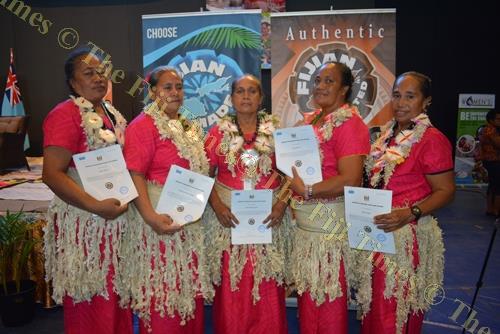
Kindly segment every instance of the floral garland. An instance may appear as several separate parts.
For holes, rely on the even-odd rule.
[[[190,169],[195,172],[206,175],[208,174],[209,167],[204,148],[203,135],[203,130],[197,122],[192,122],[180,115],[177,120],[170,119],[158,106],[155,101],[145,107],[144,112],[152,118],[162,140],[170,139],[173,142],[177,149],[179,157],[183,158],[189,161]]]
[[[258,163],[249,165],[244,167],[244,178],[249,179],[257,183],[262,175],[268,175],[272,169],[272,160],[270,156],[274,151],[274,144],[273,133],[279,124],[279,120],[275,117],[262,111],[257,113],[258,121],[258,126],[256,138],[254,143],[254,147],[259,154]],[[236,176],[235,167],[243,150],[244,139],[238,128],[235,115],[225,115],[218,123],[219,129],[223,132],[223,136],[220,147],[220,152],[225,155],[225,161],[234,178]]]
[[[110,103],[104,102],[106,110],[114,116],[116,123],[114,126],[114,132],[108,129],[102,129],[103,124],[103,120],[100,115],[96,113],[93,104],[83,97],[77,97],[70,95],[70,97],[75,104],[79,109],[82,121],[81,125],[86,136],[88,149],[93,150],[119,143],[120,145],[124,145],[124,131],[127,123],[125,119],[118,110],[116,110]]]
[[[348,105],[349,104],[344,104],[339,108],[325,117],[323,125],[318,129],[319,134],[321,135],[319,139],[321,143],[326,142],[330,140],[333,134],[333,129],[341,126],[345,122],[351,118],[353,113],[353,108]],[[323,112],[321,112],[311,123],[314,126],[321,117]]]
[[[320,153],[320,160],[322,164],[324,155],[320,144],[329,141],[332,137],[334,128],[340,127],[342,124],[351,118],[353,113],[357,113],[357,110],[353,107],[349,106],[349,104],[345,104],[333,112],[325,116],[324,121],[321,127],[317,130],[319,151]],[[309,123],[314,126],[321,118],[323,115],[323,111],[322,111]]]
[[[383,126],[380,136],[372,146],[370,155],[369,155],[365,164],[365,173],[368,177],[370,186],[374,188],[378,188],[383,177],[383,185],[387,185],[397,165],[402,164],[409,155],[413,145],[421,140],[427,128],[432,127],[429,117],[425,113],[421,113],[416,117],[411,120],[413,125],[409,129],[403,130],[395,137],[395,146],[388,147],[391,140],[393,138],[396,125],[396,121],[393,119]]]

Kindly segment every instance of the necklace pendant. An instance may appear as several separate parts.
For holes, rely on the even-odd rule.
[[[258,152],[254,148],[244,150],[240,156],[240,160],[244,167],[244,190],[253,190],[255,187],[255,177],[257,170],[258,162],[260,157]]]

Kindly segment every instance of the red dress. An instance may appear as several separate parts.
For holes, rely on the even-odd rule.
[[[272,278],[266,279],[256,282],[254,261],[259,261],[256,257],[262,255],[256,249],[267,249],[270,257],[283,257],[273,246],[249,245],[248,250],[245,254],[244,266],[239,281],[231,275],[231,268],[235,260],[230,254],[237,249],[246,250],[246,245],[228,246],[222,252],[222,260],[219,259],[220,267],[215,269],[217,271],[216,290],[213,307],[213,317],[216,334],[234,334],[247,333],[251,334],[272,333],[287,333],[287,328],[285,298],[285,290],[283,284],[282,273],[266,273],[266,276],[271,277],[275,274],[280,277],[279,282]],[[214,126],[210,131],[205,143],[207,155],[210,161],[210,166],[218,168],[216,180],[228,188],[238,190],[243,189],[243,183],[244,167],[240,164],[234,168],[236,174],[234,178],[225,161],[225,157],[219,150],[223,135],[218,126]],[[267,176],[263,175],[257,183],[254,189],[275,189],[280,185],[279,178],[271,171]],[[258,297],[255,301],[253,290],[258,282]],[[221,224],[215,219],[205,223],[214,224],[216,228]],[[274,236],[280,232],[273,228],[273,244],[277,243]],[[250,149],[254,144],[244,144],[244,149]],[[245,139],[250,139],[253,134],[244,134]],[[275,168],[274,154],[272,156],[273,168]],[[216,256],[220,256],[220,252],[216,252]],[[281,266],[280,271],[285,270]]]
[[[299,318],[300,332],[305,334],[334,333],[348,333],[347,294],[347,286],[345,272],[345,263],[341,259],[338,271],[338,278],[343,296],[338,297],[333,300],[327,295],[325,301],[318,306],[316,301],[307,290],[298,296]],[[369,134],[368,129],[353,107],[352,107],[352,117],[334,129],[331,138],[327,141],[323,141],[318,126],[313,126],[317,138],[320,143],[320,148],[323,154],[322,165],[322,175],[324,180],[338,175],[338,162],[341,158],[356,155],[365,155],[369,153]],[[306,115],[306,125],[321,112],[319,110]],[[316,233],[320,239],[324,239],[323,236]],[[325,119],[326,122],[332,116],[329,115]],[[317,271],[322,270],[319,267]],[[317,273],[311,273],[312,276]]]
[[[393,208],[409,207],[421,201],[430,195],[432,190],[425,177],[429,175],[442,173],[453,169],[451,146],[447,138],[438,129],[430,127],[426,131],[420,141],[411,148],[410,154],[404,162],[397,166],[385,189],[393,191]],[[385,299],[384,295],[386,275],[384,271],[384,262],[377,259],[380,253],[376,253],[374,260],[378,265],[374,266],[372,277],[372,300],[370,310],[362,322],[362,333],[366,334],[377,333],[396,333],[396,316],[397,302],[395,298]],[[421,332],[424,315],[423,312],[411,313],[408,317],[409,323],[403,325],[402,333],[416,334]],[[418,243],[415,230],[417,224],[415,220],[411,225],[414,237],[413,258],[413,265],[416,269],[419,264]],[[394,139],[389,145],[394,145]]]
[[[87,301],[75,301],[71,295],[67,294],[63,295],[64,319],[64,331],[68,334],[84,334],[93,333],[97,334],[132,333],[132,314],[129,308],[125,309],[119,307],[119,297],[114,291],[113,281],[115,273],[115,267],[111,263],[107,269],[105,289],[102,293],[108,296],[94,295]],[[43,123],[44,139],[43,147],[54,146],[65,148],[74,154],[88,151],[86,137],[81,126],[82,120],[79,109],[70,99],[59,104],[48,114]],[[99,246],[101,253],[103,254],[106,243],[112,244],[112,240],[108,241],[103,237]],[[54,220],[55,239],[62,228],[57,222],[57,216]],[[104,124],[109,129],[113,129],[112,125],[108,118],[104,118]],[[67,205],[67,212],[80,210],[70,205]],[[85,281],[84,277],[73,278],[78,281]],[[74,166],[72,160],[69,167]],[[62,255],[54,255],[57,257]],[[60,270],[68,270],[64,268]]]
[[[168,174],[172,165],[176,165],[186,169],[190,169],[189,161],[179,156],[177,148],[170,139],[162,140],[158,131],[151,117],[142,113],[134,119],[127,128],[124,150],[124,156],[129,170],[143,174],[147,182],[153,182],[162,186],[165,182]],[[185,322],[176,310],[175,316],[161,316],[160,312],[156,310],[154,306],[156,301],[154,296],[149,309],[150,317],[149,327],[141,318],[140,323],[140,333],[150,333],[149,329],[154,333],[191,334],[202,334],[204,330],[204,303],[202,295],[195,298],[195,308],[192,319]],[[166,246],[162,241],[160,248],[163,252]],[[176,233],[182,234],[182,231]]]

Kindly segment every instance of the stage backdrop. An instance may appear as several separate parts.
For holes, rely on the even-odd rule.
[[[330,61],[339,61],[347,64],[351,69],[355,78],[352,94],[353,104],[357,106],[365,122],[371,126],[384,124],[392,115],[389,105],[395,70],[395,52],[396,34],[394,9],[375,10],[369,10],[271,13],[272,30],[271,39],[272,69],[272,111],[281,118],[282,126],[291,126],[303,118],[302,114],[315,109],[312,99],[312,90],[315,76],[319,67],[324,63]]]
[[[495,95],[481,94],[459,94],[459,99],[457,125],[457,139],[455,149],[455,167],[456,183],[464,185],[484,184],[487,183],[487,172],[483,167],[480,160],[480,148],[479,137],[483,127],[486,125],[486,114],[491,110],[495,108]]]
[[[196,13],[149,15],[143,15],[143,66],[145,75],[157,66],[164,65],[172,66],[178,69],[184,79],[184,96],[183,114],[192,119],[198,119],[205,129],[211,127],[219,118],[232,111],[230,96],[231,85],[233,80],[244,73],[251,73],[260,79],[260,69],[262,49],[261,40],[261,10],[246,10],[241,12],[219,13],[204,12]]]

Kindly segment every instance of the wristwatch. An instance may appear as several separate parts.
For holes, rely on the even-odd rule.
[[[420,208],[416,205],[414,205],[409,209],[411,209],[411,213],[415,216],[415,220],[417,220],[422,216],[422,212]]]

